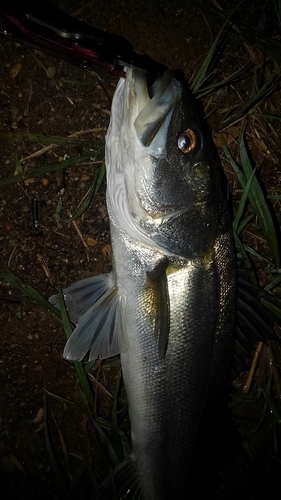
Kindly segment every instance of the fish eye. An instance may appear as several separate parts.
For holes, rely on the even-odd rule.
[[[177,145],[178,143],[178,147],[184,154],[194,151],[197,145],[197,138],[194,132],[190,129],[186,129],[178,138]]]

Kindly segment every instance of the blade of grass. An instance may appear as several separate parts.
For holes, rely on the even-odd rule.
[[[14,161],[15,165],[15,175],[19,175],[19,176],[24,174],[23,168],[17,156],[13,154],[12,157],[12,161]]]
[[[84,367],[86,371],[88,371],[92,369],[95,365],[97,361],[98,360],[93,360],[88,362],[87,362]]]
[[[244,245],[238,235],[234,232],[233,233],[234,239],[237,247],[241,255],[241,257],[246,268],[249,272],[249,276],[252,283],[258,286],[258,282],[254,272],[253,267],[246,250]]]
[[[280,80],[280,76],[281,68],[277,67],[275,71],[272,73],[271,77],[267,79],[259,90],[255,94],[251,96],[250,100],[246,106],[241,110],[241,114],[244,114],[248,112],[255,107],[262,101],[271,94],[276,91],[276,86],[279,84]]]
[[[219,43],[226,26],[233,15],[234,11],[244,2],[242,1],[235,7],[223,24],[210,49],[195,77],[193,79],[190,86],[192,93],[199,92],[199,91],[203,84],[209,77],[208,72],[210,68],[213,63],[215,54],[218,49]]]
[[[240,76],[242,76],[245,71],[253,66],[247,62],[244,66],[219,82],[215,82],[205,87],[200,86],[198,89],[192,91],[196,96],[198,99],[206,96],[222,87],[224,87],[231,84],[232,85],[238,81]],[[245,79],[247,76],[247,74],[245,74]]]
[[[10,283],[11,286],[19,290],[22,294],[30,299],[37,305],[52,316],[62,322],[61,314],[59,310],[55,307],[53,305],[31,286],[27,284],[20,278],[7,268],[0,267],[0,277],[4,280]]]
[[[214,41],[207,55],[204,60],[202,65],[193,79],[191,83],[190,88],[193,93],[197,93],[200,92],[200,89],[203,90],[202,87],[203,83],[209,78],[208,72],[213,61],[215,53],[217,49],[220,38],[227,23],[225,22]]]
[[[68,465],[69,463],[69,454],[68,450],[63,434],[57,421],[53,414],[52,416],[56,427],[60,443],[62,453],[63,453],[65,465]]]
[[[229,27],[234,36],[243,43],[245,43],[251,46],[259,48],[262,52],[271,56],[275,58],[279,63],[281,60],[281,44],[279,40],[268,35],[264,33],[258,28],[252,28],[249,24],[245,25],[236,19],[234,23],[229,20]],[[216,24],[220,26],[225,17],[222,10],[213,9],[208,11],[208,15]],[[277,7],[276,12],[277,18],[280,24],[280,14]]]
[[[238,111],[235,115],[234,110],[238,107],[236,106],[229,111],[222,121],[222,125],[228,125],[233,124],[240,120],[246,116],[255,115],[263,113],[255,113],[255,111],[262,102],[276,91],[280,83],[280,79],[281,67],[278,67],[273,73],[270,78],[268,78],[259,90],[254,94],[252,90],[250,98],[243,108]],[[254,75],[253,89],[257,87],[256,78],[256,72],[255,70]],[[266,114],[263,115],[266,116]]]
[[[82,391],[91,410],[94,411],[95,405],[92,390],[86,373],[82,362],[78,361],[75,361],[74,364]],[[63,326],[67,340],[72,335],[73,328],[68,316],[61,288],[58,281],[58,286],[59,304]]]
[[[91,422],[99,437],[102,443],[103,447],[103,449],[105,449],[108,451],[113,468],[114,468],[119,464],[119,460],[117,455],[116,455],[114,447],[112,445],[110,440],[102,428],[95,419],[91,419]]]
[[[112,412],[111,415],[111,442],[120,463],[124,458],[123,447],[119,432],[117,414],[117,409],[122,378],[121,370],[120,371],[114,392]]]
[[[268,242],[276,268],[280,268],[280,252],[277,234],[272,216],[269,207],[268,202],[264,193],[256,176],[252,180],[251,187],[249,191],[249,200],[256,214],[263,233]],[[254,169],[253,169],[250,158],[248,154],[247,147],[245,140],[245,125],[241,132],[241,137],[239,147],[241,163],[245,176],[247,180],[251,177]]]
[[[47,394],[58,401],[59,402],[65,405],[69,406],[73,409],[75,409],[79,412],[84,414],[86,413],[87,416],[91,416],[92,414],[92,412],[88,410],[88,411],[85,412],[85,407],[83,405],[83,407],[72,401],[66,398],[60,396],[49,391],[46,391]]]
[[[240,222],[240,220],[244,211],[252,181],[255,175],[256,169],[256,167],[247,181],[247,182],[243,191],[243,194],[239,203],[239,204],[233,223],[233,228],[236,233]]]
[[[273,289],[281,283],[281,276],[280,276],[276,278],[275,278],[271,283],[264,288],[266,289],[264,290],[269,291]]]
[[[0,141],[10,141],[14,142],[19,141],[25,141],[43,144],[44,145],[48,145],[53,144],[67,146],[90,147],[94,146],[102,152],[104,149],[104,141],[97,139],[93,140],[87,139],[83,139],[80,137],[75,137],[71,136],[69,137],[45,135],[37,134],[16,130],[12,132],[0,131]]]
[[[260,112],[253,113],[253,116],[258,117],[263,117],[268,119],[268,121],[274,122],[274,120],[281,121],[281,116],[274,114],[267,113],[261,112]]]
[[[273,413],[276,420],[280,425],[281,422],[281,413],[279,409],[271,397],[270,397],[265,389],[262,389],[262,393],[266,402],[272,413]]]
[[[130,455],[132,451],[131,443],[130,442],[128,438],[126,433],[121,429],[119,427],[119,433],[122,444],[122,445],[124,452],[124,457],[126,457]]]
[[[269,55],[274,58],[279,64],[281,61],[281,44],[279,40],[267,35],[259,30],[250,27],[249,25],[245,26],[239,22],[239,25],[231,28],[235,34],[241,41],[250,45],[258,48],[264,53]]]
[[[241,221],[236,231],[238,235],[242,232],[249,223],[255,216],[255,214],[251,214]]]
[[[101,417],[97,417],[97,419],[95,420],[101,427],[102,428],[107,430],[108,431],[112,430],[111,429],[111,422],[110,422],[107,420]]]
[[[100,166],[96,171],[93,179],[91,187],[87,196],[76,213],[66,222],[70,222],[76,219],[82,215],[89,207],[99,190],[104,178],[105,174],[105,161],[104,159]]]
[[[33,177],[37,178],[56,171],[64,169],[64,168],[69,169],[79,165],[80,164],[90,160],[95,154],[101,154],[97,151],[92,151],[80,156],[68,159],[52,164],[26,170],[19,174],[0,181],[0,189],[6,188],[10,186],[19,182],[25,181]]]
[[[266,196],[264,194],[256,175],[252,179],[250,188],[248,192],[248,198],[251,205],[256,214],[262,231],[269,245],[276,268],[280,268],[280,254],[277,234]],[[233,169],[241,185],[245,192],[248,180],[252,177],[254,169],[252,166],[248,153],[244,137],[245,131],[245,125],[240,136],[239,149],[241,161],[241,168],[232,156],[226,145],[223,146],[223,150]]]
[[[44,400],[44,416],[45,414],[44,429],[46,446],[52,468],[56,476],[64,497],[65,498],[70,500],[74,500],[65,474],[59,462],[56,457],[51,440],[50,435],[48,419],[48,411],[47,398],[45,393]]]
[[[271,266],[272,266],[272,262],[268,259],[262,255],[254,249],[248,245],[246,244],[244,244],[244,247],[247,252],[260,259],[264,261]]]
[[[236,161],[231,154],[226,144],[223,144],[223,150],[226,157],[235,173],[240,183],[243,188],[246,186],[247,181],[245,176],[240,167]]]
[[[276,195],[267,195],[267,199],[270,200],[276,201],[281,200],[281,195],[280,195],[274,194]]]
[[[256,392],[252,394],[245,394],[243,393],[239,394],[231,393],[231,400],[228,404],[228,409],[232,409],[241,404],[242,403],[251,404],[258,401],[260,398],[262,394],[261,388],[258,388]]]
[[[261,298],[261,300],[262,304],[266,306],[267,308],[276,319],[277,317],[278,322],[280,322],[281,320],[281,308],[280,308],[274,304],[267,300],[263,298]]]

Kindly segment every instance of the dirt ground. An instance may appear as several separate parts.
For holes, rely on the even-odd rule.
[[[0,433],[0,458],[1,490],[5,492],[5,499],[66,498],[52,469],[43,420],[47,409],[53,446],[69,480],[74,477],[80,463],[82,480],[78,482],[73,498],[88,498],[98,480],[92,471],[95,467],[95,451],[99,454],[95,434],[89,427],[86,416],[50,394],[73,401],[77,400],[77,377],[73,366],[62,358],[65,336],[60,323],[26,299],[6,281],[0,282]],[[96,76],[52,56],[1,37],[0,42],[0,131],[10,132],[10,140],[1,138],[0,180],[8,178],[21,168],[36,168],[69,157],[78,157],[87,152],[96,139],[104,139],[109,121],[111,101],[117,81],[112,75],[102,74],[102,82]],[[90,208],[73,223],[66,222],[74,214],[91,186],[95,172],[103,160],[103,155],[94,153],[91,158],[74,168],[68,169],[63,179],[61,172],[47,173],[41,178],[33,177],[27,181],[5,188],[0,195],[0,256],[2,265],[9,265],[13,272],[47,298],[57,291],[57,275],[63,287],[82,278],[109,271],[111,249],[104,183]],[[135,51],[149,55],[172,69],[183,69],[188,81],[201,64],[213,41],[213,32],[204,12],[204,3],[178,1],[146,2],[139,0],[83,2],[79,0],[55,2],[61,9],[98,28],[121,35],[133,44]],[[273,443],[272,421],[267,416],[254,440],[254,480],[263,475],[262,486],[267,494],[281,492],[279,479],[281,471]],[[114,362],[103,367],[98,362],[92,373],[92,381],[97,397],[96,415],[108,416],[108,402],[106,394],[118,376],[120,367]],[[230,74],[242,61],[250,60],[250,49],[231,38],[220,65],[222,75]],[[25,132],[47,136],[69,136],[76,133],[90,145],[54,145],[50,147],[26,139]],[[263,179],[267,186],[280,184],[279,151],[274,150],[274,143],[266,144],[272,154],[266,165]],[[235,103],[236,95],[231,89],[216,95],[220,100],[209,122],[212,132],[218,132],[219,115],[224,107]],[[244,498],[235,468],[228,465],[222,471],[222,499],[225,475],[234,476],[233,497],[228,489],[224,498]],[[251,10],[245,12],[244,22],[258,22],[264,13],[257,2]],[[259,418],[251,407],[247,415],[242,414],[246,430],[258,427]],[[39,230],[35,228],[32,210],[37,202]],[[256,158],[262,162],[262,151],[257,147]],[[241,468],[251,469],[244,458]],[[262,404],[257,402],[258,410],[262,412]],[[253,57],[261,57],[257,50]],[[229,2],[220,2],[225,8]]]

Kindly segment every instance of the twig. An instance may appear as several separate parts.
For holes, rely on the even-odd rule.
[[[248,394],[252,383],[256,368],[259,357],[263,346],[263,342],[259,342],[256,350],[254,356],[250,371],[245,385],[243,389],[244,394]]]
[[[87,260],[89,263],[89,254],[88,247],[84,239],[82,234],[75,221],[73,220],[70,222],[73,224],[76,231],[78,235],[82,242],[82,243],[86,250]],[[72,216],[72,215],[70,211],[68,211],[68,215],[71,220]]]
[[[112,401],[113,397],[109,390],[100,382],[89,372],[88,375],[89,379],[93,381],[93,383],[98,385],[102,390]]]

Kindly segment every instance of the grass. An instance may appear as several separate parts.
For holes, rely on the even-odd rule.
[[[234,171],[240,184],[243,189],[243,193],[233,223],[233,228],[237,235],[241,234],[246,228],[248,223],[252,220],[251,215],[242,220],[242,217],[245,211],[245,205],[248,200],[255,214],[262,233],[268,244],[272,255],[273,263],[276,269],[280,267],[280,257],[279,234],[275,220],[272,214],[272,210],[257,175],[257,168],[252,166],[252,162],[245,138],[245,125],[241,131],[239,146],[239,154],[241,162],[241,166],[235,161],[226,145],[224,147],[224,152],[226,157]]]
[[[281,322],[280,295],[280,231],[273,203],[280,201],[280,192],[274,191],[267,195],[266,187],[261,180],[261,165],[254,162],[249,140],[254,147],[253,134],[258,120],[262,129],[268,130],[268,124],[275,120],[280,120],[280,116],[272,110],[270,102],[279,89],[281,72],[279,56],[281,42],[264,37],[257,39],[253,30],[245,32],[243,28],[238,32],[231,23],[233,13],[225,15],[222,27],[204,61],[191,83],[191,89],[197,99],[211,97],[221,88],[227,87],[232,88],[242,80],[252,83],[249,95],[227,110],[222,118],[217,130],[227,130],[237,124],[241,127],[239,135],[231,145],[224,144],[221,151],[222,161],[233,169],[232,185],[234,194],[239,192],[239,198],[233,209],[233,230],[238,255],[248,270],[251,280],[257,284],[257,271],[262,268],[266,279],[264,289],[272,295],[260,299],[276,319]],[[102,418],[97,410],[99,394],[94,388],[96,384],[92,377],[93,370],[98,369],[98,364],[74,363],[78,381],[77,390],[77,401],[71,401],[56,394],[45,392],[45,437],[47,450],[62,493],[63,498],[75,498],[75,491],[87,469],[87,460],[81,456],[75,461],[74,472],[68,467],[69,449],[62,430],[49,411],[49,400],[54,400],[60,405],[86,418],[98,443],[103,462],[109,471],[121,462],[130,451],[130,443],[124,430],[128,427],[126,405],[123,394],[122,377],[117,359],[115,369],[116,375],[106,396],[106,403],[110,408],[110,418]],[[14,157],[16,175],[0,180],[0,189],[7,189],[13,185],[34,177],[41,177],[64,168],[73,168],[90,160],[94,156],[103,157],[104,143],[99,141],[93,142],[75,137],[46,136],[17,132],[0,133],[0,140],[11,141],[31,141],[45,146],[56,145],[78,146],[89,150],[79,156],[35,168],[29,167]],[[258,429],[267,415],[271,419],[273,440],[277,456],[280,456],[278,437],[281,420],[280,395],[280,375],[270,342],[262,354],[269,368],[269,375],[260,380],[260,385],[249,395],[232,393],[230,407],[233,414],[242,405],[261,403],[261,415]],[[237,37],[244,42],[254,44],[271,58],[255,64],[251,59],[229,75],[219,78],[216,71],[221,56],[224,52],[229,36]],[[60,311],[53,307],[38,291],[7,269],[0,268],[0,277],[63,324],[66,339],[70,337],[73,327],[68,318],[59,284],[60,296]],[[87,210],[98,193],[104,177],[105,167],[103,162],[96,170],[87,196],[71,220],[78,219]],[[254,453],[250,433],[245,433],[240,429],[243,435],[244,445],[251,457]],[[53,440],[51,428],[55,430],[64,459],[58,458]],[[94,485],[102,479],[100,470],[91,465],[95,473]],[[249,240],[249,233],[254,231],[254,238]],[[259,244],[261,236],[266,244]],[[106,373],[106,362],[102,368]]]
[[[260,176],[260,165],[255,164],[248,142],[247,136],[255,147],[253,130],[258,126],[262,130],[268,129],[272,119],[280,120],[272,101],[276,100],[275,96],[280,89],[280,42],[261,35],[258,40],[253,30],[242,29],[239,23],[233,28],[230,17],[220,13],[224,18],[223,28],[230,24],[232,34],[239,32],[239,39],[261,49],[266,56],[259,64],[244,66],[229,76],[211,84],[207,81],[214,77],[210,69],[220,47],[219,42],[222,34],[221,30],[204,62],[191,86],[196,96],[203,97],[217,91],[223,85],[235,86],[239,78],[249,79],[248,68],[252,71],[252,89],[246,100],[240,99],[242,105],[229,108],[222,119],[218,128],[222,130],[241,124],[236,148],[232,143],[230,147],[223,140],[222,149],[222,161],[233,169],[235,191],[240,193],[234,206],[233,229],[238,258],[242,260],[249,272],[249,276],[253,283],[258,284],[257,270],[262,268],[266,278],[265,291],[273,292],[271,296],[263,297],[261,302],[279,325],[281,317],[280,298],[280,229],[278,220],[272,204],[276,200],[281,200],[277,185],[275,193],[269,196]],[[281,456],[280,426],[281,422],[281,407],[280,403],[281,391],[279,366],[275,359],[271,343],[262,347],[250,395],[239,394],[234,390],[231,394],[230,408],[235,422],[243,440],[244,447],[251,459],[255,456],[255,434],[266,421],[271,431],[271,445],[277,457]],[[247,414],[244,407],[250,404],[260,406],[260,422],[248,432],[243,431],[243,419],[237,417],[237,411]],[[254,232],[251,245],[247,235]],[[274,110],[272,114],[266,111],[270,108]],[[260,239],[265,241],[261,246]]]

